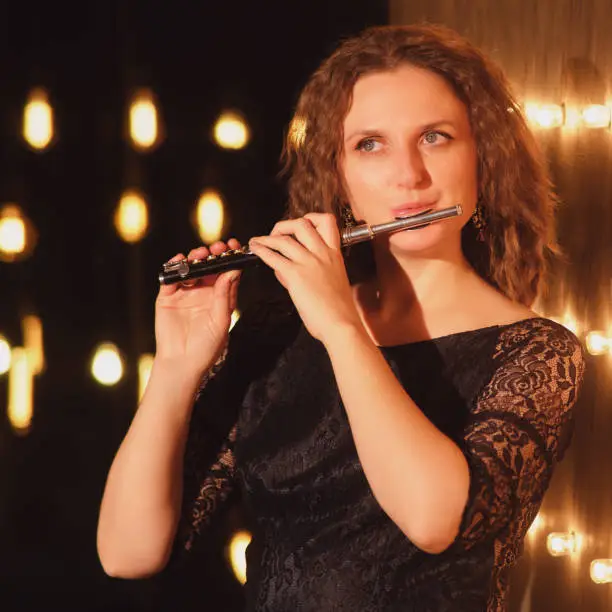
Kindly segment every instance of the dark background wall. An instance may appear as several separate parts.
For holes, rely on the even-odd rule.
[[[33,256],[21,263],[0,263],[0,330],[15,346],[21,344],[21,316],[30,312],[42,318],[47,369],[35,379],[34,419],[28,436],[15,436],[6,417],[7,376],[0,376],[0,605],[2,612],[46,608],[76,610],[241,610],[241,589],[225,563],[223,547],[232,528],[240,523],[239,514],[229,509],[212,529],[197,574],[136,582],[111,580],[102,573],[95,550],[95,526],[106,472],[131,419],[137,402],[137,356],[154,350],[153,309],[159,268],[170,256],[200,243],[188,219],[202,190],[209,185],[222,191],[231,219],[226,233],[246,242],[250,236],[268,232],[284,210],[284,185],[277,177],[283,135],[301,85],[342,36],[359,32],[365,25],[387,23],[387,2],[371,1],[246,2],[97,0],[83,3],[3,2],[0,6],[0,203],[18,202],[40,234]],[[135,153],[123,137],[127,104],[133,88],[151,87],[159,103],[166,140],[152,153]],[[27,149],[20,136],[21,115],[28,92],[35,86],[47,87],[56,115],[57,143],[38,154]],[[138,245],[125,245],[114,232],[112,216],[122,190],[138,186],[149,199],[151,230]],[[215,117],[228,106],[242,109],[253,131],[251,144],[244,151],[224,152],[213,145],[209,135]],[[115,342],[126,357],[126,377],[115,387],[103,388],[92,380],[88,365],[94,347],[103,340]],[[261,288],[245,276],[239,305],[243,307]]]

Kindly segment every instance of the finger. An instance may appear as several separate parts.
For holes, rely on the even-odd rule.
[[[300,263],[304,262],[309,254],[308,250],[291,235],[278,235],[274,236],[259,236],[249,242],[251,246],[253,243],[265,246],[269,249],[273,250],[282,255],[285,259]]]
[[[334,215],[330,213],[307,213],[304,217],[310,221],[316,229],[319,234],[328,246],[334,249],[341,249],[341,238],[337,221]]]
[[[218,241],[213,243],[209,246],[210,253],[214,255],[218,255],[228,249],[225,243],[221,241]]]
[[[166,297],[175,293],[178,289],[177,284],[160,284],[160,288],[158,294],[159,297]],[[182,253],[178,253],[166,262],[169,263],[173,263],[181,260],[186,258]]]
[[[270,235],[284,235],[288,234],[292,235],[308,250],[316,254],[322,254],[327,245],[317,230],[312,221],[304,217],[280,222],[276,224]]]
[[[205,260],[210,254],[210,250],[205,246],[203,245],[193,249],[188,253],[187,259],[191,262]],[[201,278],[186,280],[179,283],[179,289],[186,289],[204,285],[211,284],[210,279],[207,281]]]
[[[263,242],[278,241],[277,237],[264,236],[249,240],[250,251],[255,254],[266,264],[275,271],[280,272],[286,271],[291,262],[289,259],[282,254],[276,251],[277,246],[273,249],[267,246]]]
[[[237,305],[237,301],[239,284],[241,275],[239,271],[234,279],[229,282],[231,282],[230,291],[230,295],[229,306],[232,313],[236,309]]]
[[[220,274],[214,286],[214,292],[212,309],[214,317],[220,322],[229,315],[231,315],[231,300],[230,296],[232,284],[236,284],[241,272],[236,270],[233,270]]]
[[[218,241],[212,244],[208,247],[202,246],[198,247],[190,252],[188,258],[190,261],[195,260],[204,260],[211,255],[216,257],[229,249],[235,249],[240,248],[240,242],[233,238],[226,243],[222,241]],[[219,274],[210,275],[210,274],[196,279],[180,282],[180,288],[185,289],[190,289],[195,287],[208,286],[213,286],[216,282]]]
[[[209,249],[205,246],[201,246],[191,250],[188,254],[187,258],[191,261],[192,260],[198,260],[205,259],[210,253]]]

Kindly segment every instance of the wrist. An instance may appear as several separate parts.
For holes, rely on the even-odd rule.
[[[371,339],[366,329],[361,321],[356,321],[334,326],[326,335],[322,341],[324,345],[330,354],[338,350],[346,350],[347,346],[356,342],[374,344]]]
[[[162,356],[155,355],[152,366],[149,381],[155,381],[159,384],[195,390],[203,376],[213,364],[207,364],[203,367],[195,367],[187,360],[178,360],[174,358],[166,358]]]

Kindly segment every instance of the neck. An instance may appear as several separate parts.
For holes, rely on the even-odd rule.
[[[387,244],[373,244],[377,271],[377,275],[368,291],[369,297],[365,306],[369,310],[376,310],[378,316],[383,319],[391,319],[399,314],[405,316],[414,311],[429,312],[457,304],[469,281],[474,282],[476,274],[464,256],[459,243],[455,245],[449,245],[444,249],[436,249],[435,253],[421,253],[417,254],[393,253]]]

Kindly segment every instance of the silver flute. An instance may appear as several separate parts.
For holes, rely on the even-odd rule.
[[[228,250],[218,255],[210,255],[203,259],[189,260],[185,258],[177,261],[165,263],[158,277],[160,284],[171,284],[190,280],[213,274],[217,274],[234,269],[242,269],[261,261],[259,257],[250,251],[249,246],[238,249]],[[394,233],[405,230],[420,228],[439,221],[462,215],[462,206],[458,204],[451,207],[433,211],[429,210],[415,215],[404,217],[397,217],[395,220],[375,225],[362,224],[344,229],[341,233],[341,244],[342,248],[358,243],[374,239],[377,235]]]

